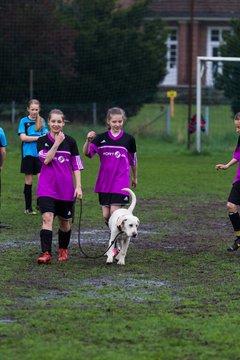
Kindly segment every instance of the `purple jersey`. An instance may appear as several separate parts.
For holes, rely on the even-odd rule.
[[[233,182],[234,183],[238,182],[239,180],[240,182],[240,136],[238,139],[238,142],[235,150],[233,154],[233,158],[237,160],[238,162],[238,168],[236,174],[236,176]]]
[[[74,201],[74,185],[72,171],[83,169],[83,165],[76,142],[72,137],[65,135],[65,138],[58,148],[54,157],[50,163],[46,166],[44,163],[47,153],[54,144],[54,139],[50,134],[50,133],[39,138],[37,142],[37,146],[39,158],[43,164],[41,168],[37,190],[37,197],[41,197],[44,196],[53,198],[58,200],[69,201]]]
[[[97,136],[89,146],[90,153],[87,155],[90,159],[97,153],[100,159],[100,167],[94,191],[96,192],[125,194],[129,194],[120,189],[130,187],[130,166],[137,166],[136,145],[134,137],[122,131],[120,133],[116,138],[108,131]]]

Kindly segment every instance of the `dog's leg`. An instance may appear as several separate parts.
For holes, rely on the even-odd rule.
[[[114,251],[114,242],[111,247],[109,249],[106,254],[107,256],[107,258],[106,263],[109,264],[113,263],[114,254],[113,249]],[[109,247],[113,241],[116,237],[117,236],[117,232],[113,232],[115,233],[111,233],[111,236],[109,242]]]
[[[130,237],[126,237],[122,242],[121,247],[121,249],[119,253],[116,257],[116,260],[118,260],[117,264],[120,265],[125,265],[125,256],[126,256],[130,241]]]

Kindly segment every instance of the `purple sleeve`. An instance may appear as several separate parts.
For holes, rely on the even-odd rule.
[[[233,154],[233,158],[237,160],[238,161],[240,161],[240,147],[238,146],[237,146],[234,153]]]
[[[135,153],[128,153],[128,158],[130,166],[137,166],[137,154]]]
[[[90,158],[92,158],[97,152],[98,154],[98,148],[95,144],[91,143],[89,145],[89,154],[85,155]]]
[[[80,156],[81,155],[77,155],[75,156],[71,156],[71,164],[73,171],[78,170],[83,170],[84,168],[82,160]]]
[[[42,149],[44,150],[40,150],[38,154],[39,158],[42,163],[44,163],[44,161],[46,158],[47,152],[49,151]]]

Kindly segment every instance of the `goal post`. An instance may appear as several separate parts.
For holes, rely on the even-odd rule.
[[[201,151],[201,123],[202,103],[202,79],[205,68],[206,63],[209,62],[233,62],[240,62],[240,58],[238,57],[216,57],[198,56],[197,59],[197,68],[196,89],[196,149],[199,154]]]

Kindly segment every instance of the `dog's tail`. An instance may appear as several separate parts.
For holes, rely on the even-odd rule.
[[[127,209],[132,213],[136,205],[136,197],[134,193],[131,189],[127,188],[124,188],[121,190],[129,192],[131,196],[132,201],[130,207]]]

